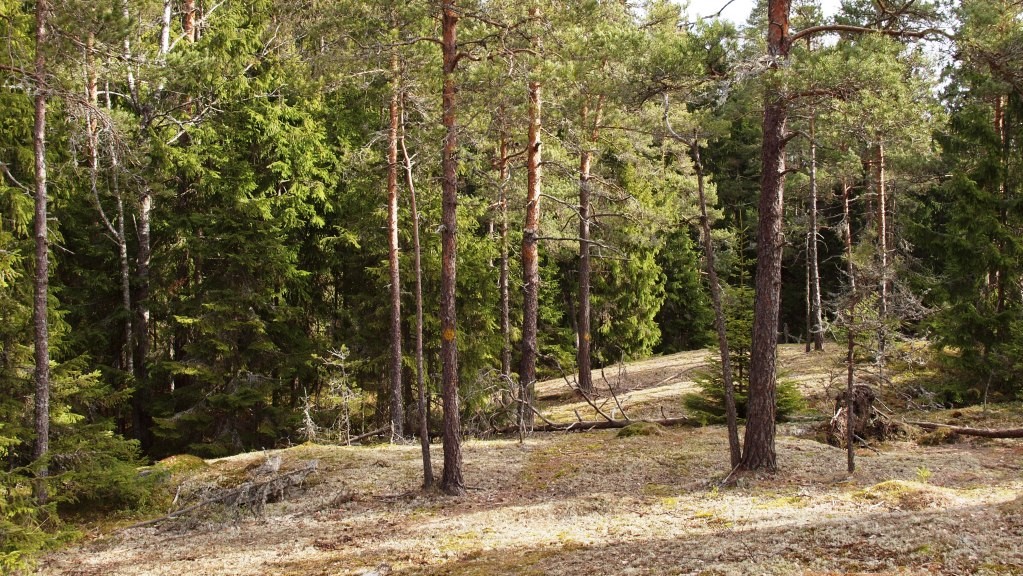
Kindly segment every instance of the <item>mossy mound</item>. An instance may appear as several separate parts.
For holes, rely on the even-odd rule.
[[[665,428],[657,423],[644,421],[638,421],[630,424],[619,430],[616,436],[619,438],[623,438],[643,436],[661,436],[667,433]]]
[[[957,443],[960,439],[960,435],[948,428],[939,428],[922,434],[916,440],[917,444],[923,446],[934,446]]]
[[[203,471],[209,468],[209,464],[203,459],[194,455],[180,454],[168,457],[158,462],[159,466],[173,474],[179,474],[189,472]]]
[[[953,503],[955,499],[948,491],[934,486],[917,482],[897,480],[889,480],[853,493],[854,499],[880,503],[903,510],[919,510],[941,508]]]

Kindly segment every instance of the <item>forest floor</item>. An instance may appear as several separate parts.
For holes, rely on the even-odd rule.
[[[647,436],[619,437],[616,430],[529,435],[524,439],[469,440],[463,447],[468,495],[457,498],[420,491],[421,461],[418,445],[337,446],[305,445],[208,461],[174,476],[181,484],[180,494],[198,498],[218,486],[238,485],[262,464],[280,455],[281,473],[317,459],[318,467],[300,489],[258,511],[217,506],[145,527],[100,523],[79,544],[44,557],[39,574],[96,575],[184,574],[281,575],[449,575],[786,574],[1023,574],[1023,441],[944,437],[944,443],[926,446],[909,437],[859,450],[857,472],[847,475],[844,450],[815,441],[810,422],[779,426],[777,474],[745,476],[733,488],[719,486],[729,472],[725,432],[721,426],[675,428]],[[623,371],[604,370],[608,380],[618,385],[618,401],[631,416],[680,413],[680,395],[693,389],[693,372],[707,360],[707,352],[690,352],[628,365]],[[785,346],[779,359],[783,372],[797,381],[819,413],[828,413],[832,401],[829,392],[842,368],[838,353],[804,355],[796,346]],[[1020,404],[912,414],[906,417],[975,426],[1019,426],[1023,419]],[[569,394],[563,380],[538,385],[538,397],[547,417],[567,421],[591,407]],[[441,450],[434,445],[434,461],[439,473]]]

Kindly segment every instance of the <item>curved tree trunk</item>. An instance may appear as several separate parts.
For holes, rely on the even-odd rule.
[[[442,120],[445,130],[442,154],[442,223],[441,332],[442,387],[444,432],[443,446],[444,460],[441,489],[448,494],[457,495],[464,494],[465,489],[462,471],[461,438],[458,391],[458,362],[456,336],[456,277],[457,179],[457,165],[456,88],[454,74],[458,59],[457,33],[458,11],[454,1],[445,1],[442,6],[443,105]]]
[[[403,153],[406,181],[409,193],[410,211],[413,224],[412,230],[413,240],[415,288],[416,322],[415,352],[417,387],[417,405],[419,416],[418,423],[424,475],[423,487],[428,489],[433,485],[434,481],[431,459],[428,414],[426,402],[426,391],[424,383],[423,352],[423,326],[424,322],[422,280],[421,253],[419,230],[419,217],[412,168],[412,162],[405,145],[404,134],[404,121],[402,121],[402,135],[400,140]]]
[[[730,464],[734,469],[741,462],[741,449],[738,436],[737,413],[734,392],[734,384],[721,287],[716,271],[715,255],[707,206],[705,188],[705,179],[698,140],[694,138],[690,147],[697,177],[700,212],[700,220],[703,243],[705,265],[715,314],[715,327],[718,339],[725,396],[726,419],[730,452]]]

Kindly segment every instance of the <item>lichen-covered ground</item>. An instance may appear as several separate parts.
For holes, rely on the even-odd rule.
[[[615,431],[545,434],[525,438],[466,442],[464,456],[468,495],[458,498],[420,492],[421,463],[418,446],[339,447],[306,445],[271,453],[246,454],[215,461],[191,473],[185,487],[238,482],[251,469],[279,453],[282,472],[317,458],[320,466],[303,488],[279,503],[268,504],[261,514],[217,508],[150,526],[94,534],[76,546],[44,557],[40,574],[114,575],[165,574],[423,575],[760,574],[1023,574],[1023,440],[967,440],[925,447],[909,439],[859,451],[857,473],[845,474],[845,452],[799,435],[804,425],[780,428],[778,474],[742,478],[736,487],[718,487],[728,473],[726,440],[723,428],[676,428],[657,435],[620,438]],[[652,363],[659,377],[633,366],[626,370],[622,402],[627,412],[656,410],[649,403],[663,403],[668,416],[679,413],[678,395],[691,385],[689,371],[707,355],[694,353]],[[793,347],[781,355],[788,368],[803,363],[797,375],[808,391],[824,385],[834,367],[834,357],[803,358]],[[928,419],[984,425],[994,418],[1001,424],[1023,421],[1019,404],[983,416],[978,409],[928,414]],[[559,404],[554,382],[539,387],[549,415],[563,414],[569,397]],[[434,462],[441,460],[440,447],[435,445]]]

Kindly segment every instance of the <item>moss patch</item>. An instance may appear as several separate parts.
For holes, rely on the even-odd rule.
[[[666,434],[664,427],[656,423],[643,421],[634,422],[619,430],[615,437],[624,438],[642,436],[661,436]]]
[[[203,471],[209,468],[209,464],[203,459],[197,456],[185,454],[181,454],[171,456],[159,461],[158,465],[173,474],[181,474],[191,472]]]
[[[896,508],[906,510],[919,510],[943,507],[953,503],[955,498],[949,491],[933,486],[916,482],[896,480],[889,480],[853,493],[854,499],[880,503]]]

